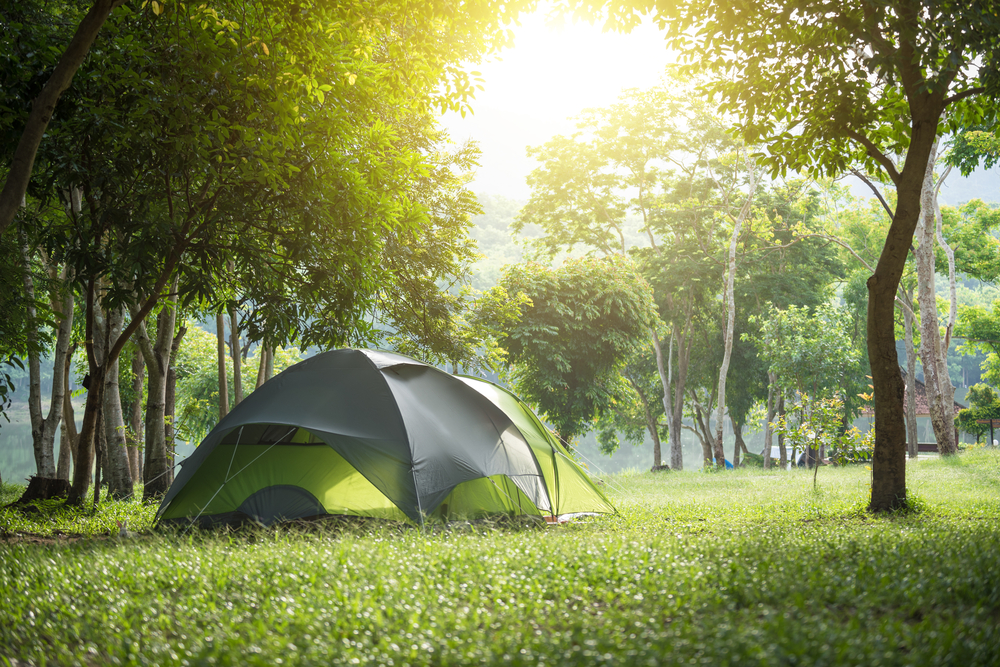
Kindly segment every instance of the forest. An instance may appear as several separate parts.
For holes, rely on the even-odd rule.
[[[1000,432],[1000,213],[996,189],[945,205],[941,188],[1000,161],[1000,26],[996,2],[869,0],[833,9],[823,2],[722,5],[711,1],[559,0],[542,9],[626,33],[644,20],[654,22],[677,61],[666,64],[658,86],[624,89],[612,104],[577,111],[574,130],[527,149],[535,163],[524,202],[471,189],[481,147],[449,138],[441,115],[474,113],[482,63],[516,46],[517,19],[539,8],[529,0],[274,2],[270,0],[29,0],[0,6],[0,494],[0,585],[24,581],[28,592],[0,605],[0,659],[56,664],[250,662],[417,664],[631,662],[631,658],[767,664],[792,660],[802,643],[775,620],[795,615],[805,632],[838,637],[829,664],[932,664],[946,655],[985,665],[996,642],[998,559],[982,554],[997,536],[998,476],[994,427]],[[155,526],[184,460],[252,394],[301,361],[340,347],[397,353],[449,374],[493,379],[536,413],[554,452],[565,452],[618,511],[551,528],[493,519],[453,526],[408,525],[357,523],[211,534]],[[88,563],[122,568],[120,604],[145,609],[133,629],[116,610],[109,629],[89,614],[115,582],[85,573]],[[641,466],[616,475],[596,474],[602,456],[638,451]],[[31,480],[10,477],[11,451],[30,441]],[[226,562],[283,577],[266,591]],[[114,554],[133,547],[164,566],[146,576],[141,558]],[[306,563],[308,550],[326,550],[331,571]],[[49,553],[61,586],[42,588]],[[273,633],[252,626],[257,609],[263,623],[289,619]],[[506,631],[519,613],[538,618],[514,634]],[[775,640],[757,649],[756,623]],[[479,578],[490,590],[472,593],[462,582]],[[200,598],[218,583],[220,605]],[[921,574],[946,564],[937,581]],[[809,610],[815,592],[827,611]]]

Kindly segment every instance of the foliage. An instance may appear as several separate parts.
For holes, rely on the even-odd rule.
[[[978,439],[990,433],[995,433],[997,429],[991,429],[989,424],[978,423],[978,420],[991,420],[1000,419],[1000,397],[994,388],[985,384],[977,384],[969,388],[965,398],[971,407],[960,410],[955,419],[956,425],[961,431],[975,435]]]
[[[565,442],[584,433],[595,418],[611,408],[611,403],[623,394],[623,381],[618,372],[629,356],[639,351],[655,318],[651,292],[631,261],[621,256],[612,256],[601,260],[587,258],[567,261],[560,268],[552,270],[535,263],[509,267],[501,284],[509,294],[525,294],[530,300],[519,321],[506,329],[502,344],[509,354],[510,372],[518,394],[535,405]]]
[[[941,208],[943,233],[954,251],[956,270],[971,278],[986,282],[995,283],[1000,277],[1000,243],[995,234],[1000,225],[1000,209],[985,203],[979,199],[974,199],[956,208],[948,206]],[[948,273],[948,264],[943,250],[938,249],[936,253],[936,266],[938,271]]]
[[[964,339],[965,343],[956,347],[958,352],[967,355],[975,354],[979,351],[989,352],[981,366],[983,370],[982,379],[996,387],[1000,386],[1000,301],[994,301],[990,308],[981,305],[959,306],[955,337]]]
[[[859,512],[870,474],[862,465],[831,469],[820,493],[809,488],[805,471],[736,470],[722,477],[670,472],[670,483],[651,473],[617,475],[604,480],[621,514],[529,532],[485,524],[432,532],[387,528],[287,528],[239,533],[146,533],[148,524],[129,524],[141,537],[118,541],[96,526],[90,539],[4,537],[0,550],[0,641],[6,659],[39,664],[150,662],[167,667],[188,663],[292,664],[452,664],[679,665],[707,659],[712,664],[787,664],[811,660],[810,636],[829,644],[828,664],[937,665],[954,659],[972,667],[995,663],[997,601],[1000,465],[995,452],[981,451],[952,460],[924,460],[911,464],[911,484],[922,500],[923,512],[872,519]],[[40,531],[54,525],[43,515],[22,515]],[[11,531],[11,510],[1,510],[0,528]],[[135,503],[101,503],[100,514],[116,506],[149,508]]]
[[[969,129],[955,135],[945,159],[945,163],[959,168],[963,176],[969,176],[973,171],[981,166],[987,169],[992,168],[1000,158],[1000,140],[995,133],[982,129]]]
[[[177,377],[175,405],[175,427],[178,438],[197,445],[218,422],[219,408],[219,386],[217,337],[188,322],[188,331],[173,363]],[[250,357],[244,360],[241,369],[245,390],[249,394],[252,390],[259,366],[261,346],[257,346]],[[298,349],[276,347],[274,362],[275,374],[301,360],[302,356]],[[233,387],[232,360],[227,355],[227,363],[230,369],[227,375],[231,410],[235,395]]]
[[[818,398],[842,395],[847,382],[862,375],[860,350],[852,344],[847,334],[851,322],[845,311],[826,303],[813,310],[791,306],[784,310],[773,308],[766,317],[760,319],[761,333],[752,339],[769,365],[769,371],[777,374],[779,386]]]

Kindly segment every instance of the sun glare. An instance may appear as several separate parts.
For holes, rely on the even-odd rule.
[[[456,114],[448,114],[442,121],[455,140],[460,142],[472,138],[480,143],[483,154],[472,190],[485,194],[500,194],[515,198],[527,197],[525,178],[536,165],[524,155],[526,147],[543,143],[553,136],[573,132],[572,118],[587,108],[612,104],[624,88],[653,86],[658,82],[663,69],[671,60],[662,37],[653,25],[645,23],[628,35],[602,32],[601,26],[579,21],[547,19],[544,10],[522,18],[521,25],[513,27],[516,43],[497,58],[478,67],[483,76],[485,90],[479,91],[472,105],[474,113],[463,118]]]

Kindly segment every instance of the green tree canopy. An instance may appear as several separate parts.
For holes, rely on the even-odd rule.
[[[517,391],[527,400],[534,404],[566,443],[586,432],[596,417],[609,409],[621,392],[619,371],[632,355],[640,352],[655,317],[651,292],[631,261],[619,255],[602,259],[587,258],[566,261],[559,269],[550,269],[536,263],[509,267],[501,284],[510,294],[524,293],[530,300],[519,321],[508,328],[502,343],[509,354],[510,373]]]

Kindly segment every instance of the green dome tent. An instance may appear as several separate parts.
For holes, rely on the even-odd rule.
[[[427,519],[473,518],[497,513],[552,516],[566,513],[613,512],[614,508],[525,405],[510,393],[482,380],[456,377],[402,355],[366,350],[343,349],[322,353],[290,367],[257,389],[221,420],[183,465],[156,513],[160,522],[196,523],[205,526],[253,521],[267,525],[278,521],[329,515],[367,516],[423,523]]]

